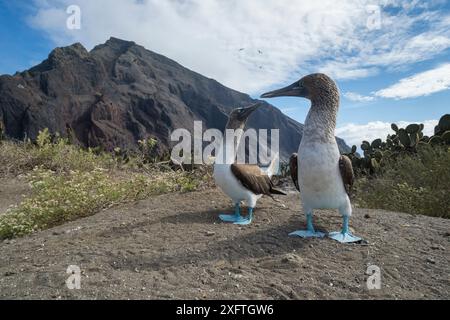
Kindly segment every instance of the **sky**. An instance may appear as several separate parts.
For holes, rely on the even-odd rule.
[[[0,74],[10,74],[28,69],[45,59],[54,47],[80,42],[88,49],[106,41],[111,36],[134,41],[150,50],[163,54],[189,68],[239,91],[245,92],[256,98],[266,91],[283,87],[310,73],[324,72],[336,80],[342,95],[337,134],[351,145],[387,135],[393,122],[403,125],[413,122],[424,123],[426,133],[431,134],[439,118],[450,111],[450,0],[411,1],[399,0],[329,0],[317,1],[295,0],[72,0],[0,0]],[[268,100],[287,115],[303,124],[310,102],[298,98],[279,98]]]

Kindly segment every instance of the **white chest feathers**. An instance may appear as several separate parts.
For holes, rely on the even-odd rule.
[[[298,153],[299,182],[303,204],[307,209],[338,209],[349,204],[349,199],[345,189],[339,168],[339,162],[340,154],[336,143],[322,143],[317,142],[301,144]]]
[[[234,203],[238,203],[244,200],[248,206],[254,208],[258,199],[262,197],[261,195],[256,195],[252,192],[244,187],[240,182],[234,175],[231,170],[231,165],[227,164],[214,164],[214,177],[216,185],[221,188],[222,191],[232,199]]]

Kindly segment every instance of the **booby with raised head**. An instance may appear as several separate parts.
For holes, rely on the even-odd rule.
[[[352,213],[352,208],[348,191],[353,183],[354,175],[351,161],[346,157],[340,155],[335,136],[336,121],[340,100],[339,89],[333,80],[326,75],[318,73],[306,76],[288,87],[263,94],[260,98],[271,98],[285,96],[293,96],[306,98],[311,101],[311,107],[305,123],[302,140],[298,152],[298,185],[300,190],[303,207],[307,220],[307,229],[294,232],[290,234],[304,238],[315,237],[325,237],[324,233],[315,231],[313,224],[313,209],[338,209],[343,218],[343,226],[341,231],[328,234],[329,237],[343,243],[360,242],[362,239],[351,234],[349,230],[349,219]]]
[[[236,154],[243,134],[243,130],[249,117],[261,104],[257,103],[248,107],[236,109],[230,114],[226,129],[236,130],[235,135],[236,138],[228,142],[235,145],[234,152],[227,152],[227,147],[226,134],[216,154],[216,162],[214,165],[214,178],[217,186],[232,199],[235,206],[235,210],[234,214],[223,214],[219,216],[222,221],[239,225],[247,225],[251,223],[253,219],[253,214],[258,200],[264,195],[272,196],[274,194],[278,194],[287,195],[283,191],[276,189],[271,179],[274,173],[276,163],[278,155],[272,159],[271,165],[267,168],[261,168],[257,165],[241,164],[236,164]],[[241,216],[241,202],[244,201],[248,207],[248,213],[246,217]]]

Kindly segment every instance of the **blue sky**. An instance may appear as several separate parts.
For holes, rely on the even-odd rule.
[[[27,69],[35,64],[39,63],[47,57],[49,52],[53,49],[54,45],[45,35],[42,31],[31,27],[27,22],[27,17],[34,13],[33,6],[26,4],[30,1],[16,1],[0,0],[0,74],[13,74],[17,71],[21,71]]]
[[[450,112],[450,1],[356,0],[315,2],[298,0],[253,0],[228,2],[191,0],[144,1],[122,0],[111,1],[65,0],[22,0],[14,1],[0,0],[0,74],[10,74],[27,69],[45,59],[53,47],[68,45],[78,40],[89,49],[113,36],[135,41],[151,50],[165,55],[192,69],[257,98],[263,92],[289,84],[306,74],[314,72],[324,72],[335,78],[343,94],[337,133],[351,144],[363,139],[371,139],[388,133],[391,122],[425,122],[430,132],[442,114]],[[291,117],[303,123],[308,111],[309,101],[293,98],[282,98],[269,101]],[[78,5],[81,11],[81,30],[70,30],[66,27],[67,7],[73,4]]]

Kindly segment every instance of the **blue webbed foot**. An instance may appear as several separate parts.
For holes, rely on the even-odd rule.
[[[224,222],[233,223],[242,219],[241,214],[241,210],[239,202],[238,204],[237,202],[235,206],[235,210],[234,214],[225,214],[219,215],[219,218]]]
[[[329,233],[328,237],[341,243],[361,243],[365,241],[361,238],[353,235],[349,232],[349,216],[345,215],[343,218],[343,227],[341,232],[335,232]]]
[[[252,217],[250,216],[248,217],[240,217],[240,219],[239,220],[234,222],[235,225],[248,225],[252,223]]]
[[[232,223],[236,222],[242,219],[242,218],[240,214],[221,214],[223,215],[219,215],[219,217],[223,222],[227,222]]]
[[[290,233],[289,236],[297,236],[303,238],[321,238],[325,237],[325,233],[320,232],[316,232],[313,225],[313,217],[311,212],[306,215],[307,219],[307,229],[305,230],[301,230]]]
[[[241,225],[243,226],[251,224],[251,223],[253,219],[253,208],[248,208],[248,213],[247,217],[241,217],[241,219],[233,223],[236,225]]]
[[[253,208],[249,208],[247,217],[242,217],[239,205],[236,205],[236,209],[235,214],[230,215],[228,214],[224,214],[219,216],[220,219],[225,222],[232,223],[236,225],[250,225],[253,219]]]
[[[300,231],[296,231],[289,234],[289,236],[297,236],[303,238],[321,238],[325,237],[325,233],[313,231],[311,230],[298,230]]]
[[[363,239],[355,236],[350,233],[336,232],[331,232],[333,233],[329,233],[328,237],[341,243],[354,243],[363,241]]]

